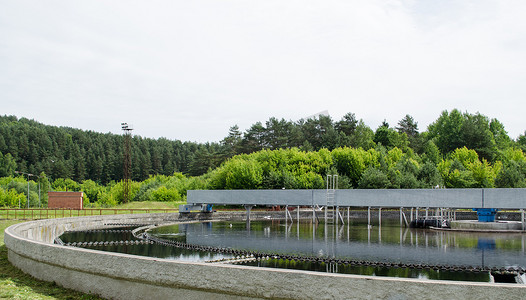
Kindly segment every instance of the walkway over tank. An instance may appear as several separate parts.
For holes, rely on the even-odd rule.
[[[340,189],[335,191],[335,204],[340,207],[433,207],[464,208],[468,209],[479,208],[518,209],[526,208],[526,188],[492,188],[488,189],[477,188],[473,189]],[[324,206],[326,202],[326,189],[315,189],[313,190],[188,190],[187,200],[188,204],[247,205],[274,206],[278,205],[301,206]]]

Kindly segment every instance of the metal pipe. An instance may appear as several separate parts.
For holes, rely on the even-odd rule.
[[[297,206],[297,220],[299,224],[300,214],[300,206]]]
[[[29,196],[30,191],[29,189],[30,185],[29,187],[29,176],[28,174],[27,185],[27,206],[29,209],[29,199],[30,201]]]
[[[522,228],[523,232],[525,229],[525,214],[524,209],[521,209],[521,214]]]

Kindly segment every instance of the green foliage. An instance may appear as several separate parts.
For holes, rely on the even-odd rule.
[[[422,142],[421,137],[418,130],[418,124],[411,115],[406,115],[403,119],[399,121],[398,125],[397,130],[400,134],[405,134],[408,138],[409,146],[415,151],[419,152],[422,146]]]
[[[393,171],[391,188],[408,189],[413,189],[420,188],[421,185],[414,174],[413,173],[405,172],[394,172]]]
[[[341,188],[430,188],[438,185],[450,188],[501,187],[524,187],[526,175],[526,133],[514,141],[510,139],[502,123],[479,114],[462,113],[455,109],[450,112],[444,111],[436,121],[429,126],[427,131],[420,133],[416,122],[409,114],[399,121],[397,128],[391,128],[385,121],[375,132],[350,112],[339,121],[333,121],[328,115],[295,121],[271,118],[265,123],[258,122],[242,133],[238,126],[232,126],[227,136],[219,143],[200,144],[162,139],[155,140],[133,136],[132,141],[132,180],[130,184],[130,201],[185,201],[187,189],[310,189],[325,188],[326,174],[339,174]],[[27,205],[28,182],[26,177],[12,177],[14,170],[40,175],[37,181],[29,181],[29,206],[39,206],[38,187],[40,183],[42,204],[47,204],[47,193],[50,189],[62,191],[84,191],[86,204],[97,206],[112,206],[123,202],[122,176],[123,140],[122,135],[104,134],[62,127],[47,126],[31,120],[0,116],[0,205],[8,206]]]
[[[12,176],[13,175],[17,165],[14,159],[10,153],[8,153],[4,155],[0,152],[0,177]]]
[[[52,183],[52,187],[54,191],[81,191],[81,185],[71,179],[67,178],[58,178]]]
[[[478,114],[472,115],[466,113],[464,116],[464,120],[462,128],[462,135],[463,145],[470,149],[474,150],[483,158],[490,161],[493,161],[496,155],[496,147],[493,133],[491,132],[489,124],[489,119],[485,116]]]
[[[108,207],[115,206],[118,204],[123,202],[124,194],[123,184],[121,181],[120,183],[112,184],[108,189],[106,192],[99,192],[97,196],[97,198],[96,205],[102,207]]]
[[[497,175],[495,179],[495,186],[501,188],[522,188],[526,187],[526,157],[521,149],[515,149],[509,148],[502,152],[502,161],[503,167]]]
[[[440,150],[432,140],[429,140],[424,146],[424,152],[422,155],[422,160],[425,162],[430,162],[436,165],[442,160]]]
[[[495,141],[496,147],[500,150],[504,150],[510,148],[512,144],[512,141],[508,135],[508,134],[505,129],[503,124],[496,119],[492,119],[489,124],[489,129],[493,136],[493,140]]]
[[[526,163],[514,161],[510,161],[509,163],[504,166],[498,174],[495,179],[495,186],[499,188],[526,188]]]
[[[474,150],[470,150],[465,147],[456,149],[445,161],[439,163],[438,168],[444,180],[445,186],[449,188],[489,188],[494,187],[494,181],[502,165],[500,162],[492,165],[484,159],[480,162],[478,155]]]
[[[378,160],[378,156],[375,150],[373,149],[366,151],[361,148],[338,148],[332,151],[332,155],[335,167],[338,173],[350,179],[350,183],[353,187],[357,187],[363,172],[370,166],[379,166]]]
[[[0,189],[2,189],[4,193],[4,201],[0,201],[0,206],[13,207],[18,207],[20,202],[20,207],[28,207],[28,187],[29,189],[29,207],[38,207],[47,205],[47,193],[49,186],[45,174],[41,173],[39,180],[35,181],[30,180],[28,185],[27,177],[22,176],[14,177],[0,177]],[[39,182],[40,184],[40,199],[39,196]]]
[[[526,152],[526,130],[523,135],[522,133],[517,139],[516,143],[519,148],[523,151]]]
[[[448,153],[465,145],[462,139],[462,128],[464,120],[463,116],[458,110],[454,109],[449,114],[447,111],[443,111],[440,117],[433,123],[428,127],[429,139],[434,139],[436,144],[442,153]]]
[[[90,203],[97,202],[98,200],[98,195],[103,193],[107,189],[103,186],[102,186],[91,180],[84,180],[80,186],[84,194],[84,198],[88,200]]]
[[[387,175],[380,170],[374,167],[370,167],[366,169],[358,183],[358,187],[361,189],[386,189],[391,187],[391,183]]]
[[[443,186],[443,179],[441,175],[436,166],[432,162],[428,161],[419,169],[417,174],[417,178],[420,182],[422,188],[433,188],[439,186]]]
[[[471,150],[475,150],[479,156],[491,162],[495,162],[498,157],[498,149],[502,150],[510,146],[510,140],[502,124],[496,119],[489,120],[489,118],[478,113],[474,114],[465,113],[463,114],[456,109],[450,112],[444,111],[437,121],[431,124],[428,128],[428,139],[434,140],[436,144],[443,154],[448,154],[459,148],[466,147]]]
[[[159,201],[163,202],[178,201],[180,200],[180,195],[179,193],[175,188],[169,189],[165,186],[162,186],[157,189],[153,190],[151,194],[151,201]]]
[[[526,185],[526,157],[522,150],[509,148],[501,151],[502,160],[492,164],[479,156],[477,152],[464,147],[455,150],[437,164],[433,162],[439,158],[433,156],[433,141],[427,143],[428,150],[420,156],[408,148],[402,149],[395,147],[388,149],[380,145],[373,149],[366,150],[359,148],[340,147],[331,151],[324,149],[313,152],[305,152],[296,148],[271,150],[263,150],[250,154],[237,155],[226,161],[218,168],[198,177],[188,177],[180,173],[175,173],[171,176],[161,175],[151,176],[142,182],[130,181],[130,201],[152,201],[163,202],[184,201],[188,189],[324,189],[326,174],[338,174],[340,178],[339,188],[430,188],[438,185],[449,188],[502,187],[522,187]],[[80,184],[70,179],[57,178],[53,183],[54,190],[84,191],[86,204],[102,207],[114,206],[123,202],[123,182],[111,182],[107,185],[101,185],[91,180],[85,180]],[[0,205],[7,206],[27,205],[27,180],[23,177],[0,177]],[[30,206],[38,206],[38,182],[30,181]],[[42,172],[39,179],[44,195],[48,188],[46,175]]]
[[[27,200],[24,194],[23,193],[19,193],[14,189],[5,190],[2,188],[0,188],[0,207],[18,207],[19,203],[24,207],[27,201]]]
[[[241,156],[230,160],[216,171],[215,175],[212,179],[212,187],[224,189],[256,189],[260,187],[263,181],[263,168],[255,160],[245,159],[249,157],[245,156]]]

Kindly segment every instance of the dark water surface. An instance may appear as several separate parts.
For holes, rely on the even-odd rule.
[[[368,227],[365,220],[355,220],[350,224],[341,225],[321,224],[313,227],[311,222],[290,222],[276,221],[230,222],[210,222],[173,225],[157,227],[148,232],[152,235],[163,239],[177,241],[197,245],[280,254],[313,257],[320,257],[371,262],[384,262],[408,264],[424,264],[438,266],[457,266],[505,268],[526,268],[525,234],[481,233],[469,233],[401,228],[397,222],[384,221],[381,226]],[[270,259],[243,263],[247,265],[355,274],[432,279],[461,280],[488,282],[494,281],[489,272],[461,272],[457,271],[409,268],[390,268],[370,266],[355,266],[314,262],[302,262],[278,259]],[[120,245],[97,247],[93,249],[189,261],[206,261],[232,258],[230,254],[188,250],[172,247],[153,244],[146,245]],[[66,233],[61,238],[66,241],[134,240],[124,233],[117,233],[107,236],[102,233],[87,234],[75,233]]]
[[[246,222],[213,222],[184,224],[159,227],[150,231],[151,234],[167,239],[173,238],[192,244],[285,254],[316,256],[377,262],[389,262],[457,266],[490,267],[521,267],[526,269],[526,253],[525,248],[526,236],[522,234],[486,233],[472,233],[402,228],[396,223],[387,223],[369,228],[365,222],[355,222],[349,225],[322,225],[314,226],[310,223],[286,223],[282,221],[265,221],[261,222],[251,222],[248,229]]]
[[[341,225],[324,225],[312,226],[311,222],[290,223],[281,220],[275,221],[250,222],[249,227],[246,222],[212,222],[185,224],[159,227],[149,232],[153,235],[169,240],[173,234],[183,234],[185,243],[269,253],[322,257],[373,262],[385,262],[409,264],[423,264],[439,266],[463,266],[483,268],[487,267],[506,268],[510,267],[526,269],[525,234],[484,233],[472,233],[401,228],[397,222],[386,220],[379,226],[368,227],[365,220],[355,220],[351,224]],[[367,266],[333,265],[326,263],[315,263],[276,259],[248,262],[246,265],[344,273],[353,274],[435,279],[476,281],[489,282],[493,280],[489,272],[465,272],[442,270],[407,268],[390,268]]]

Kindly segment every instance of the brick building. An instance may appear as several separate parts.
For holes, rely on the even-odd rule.
[[[48,208],[60,208],[79,209],[83,209],[83,192],[65,192],[59,191],[61,192],[48,192]]]

